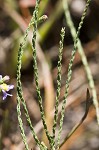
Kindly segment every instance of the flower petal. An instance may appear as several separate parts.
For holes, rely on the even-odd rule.
[[[11,94],[9,94],[3,90],[2,89],[3,95],[3,99],[4,101],[7,97],[8,96],[14,96]]]
[[[8,90],[6,91],[8,91],[14,88],[14,85],[8,85]]]
[[[8,96],[12,97],[14,95],[10,94],[7,93],[7,97]]]
[[[10,78],[7,74],[4,78],[3,76],[3,81],[8,81]]]
[[[7,93],[3,90],[2,89],[3,95],[3,99],[4,101],[7,97]]]

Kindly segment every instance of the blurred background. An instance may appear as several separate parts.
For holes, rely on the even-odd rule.
[[[9,98],[9,97],[4,101],[2,100],[2,96],[0,96],[0,150],[24,150],[24,145],[21,138],[20,131],[18,124],[16,106],[16,76],[17,56],[19,45],[23,38],[26,29],[28,25],[34,9],[35,5],[35,0],[0,0],[0,74],[4,75],[9,75],[11,79],[10,82],[15,85],[15,89],[12,91],[13,97]],[[60,36],[60,32],[62,27],[66,27],[66,33],[64,43],[63,57],[62,64],[62,85],[60,99],[61,103],[64,93],[67,70],[71,52],[73,48],[73,40],[69,29],[66,22],[61,0],[42,0],[40,4],[39,15],[40,16],[44,14],[48,16],[47,20],[43,22],[38,24],[37,39],[37,58],[39,73],[39,81],[43,103],[46,115],[46,121],[50,132],[53,124],[52,116],[48,115],[54,109],[56,86],[57,71],[58,51]],[[73,67],[73,74],[70,86],[69,94],[67,102],[63,128],[61,139],[61,142],[66,135],[72,128],[82,117],[84,113],[85,107],[86,90],[89,87],[86,75],[80,56],[77,52]],[[80,39],[82,43],[95,83],[97,94],[99,100],[99,0],[92,0],[87,13],[83,26],[81,30]],[[32,55],[31,40],[32,36],[32,30],[31,30],[27,41],[22,60],[22,69],[21,71],[22,75],[21,77],[23,89],[23,94],[26,101],[29,112],[33,125],[38,136],[40,140],[48,144],[48,142],[42,129],[42,125],[41,120],[37,97],[35,88],[34,75]],[[86,119],[84,122],[71,138],[67,141],[61,149],[64,150],[99,150],[99,127],[96,120],[95,110],[93,106],[92,106]],[[70,13],[74,24],[76,29],[77,29],[84,8],[87,0],[68,0]],[[37,148],[31,134],[25,118],[23,107],[21,107],[24,126],[25,131],[29,145],[29,148],[33,150],[37,150]],[[58,125],[57,127],[56,135],[58,130]]]

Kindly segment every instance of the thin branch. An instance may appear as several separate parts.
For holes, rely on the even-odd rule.
[[[20,105],[20,99],[18,95],[17,96],[17,112],[19,125],[21,132],[22,139],[24,143],[25,147],[26,150],[29,150],[28,144],[26,138],[25,132],[23,126],[23,122],[21,118],[21,114]]]
[[[17,67],[17,94],[19,98],[18,105],[20,105],[19,101],[20,103],[20,99],[22,103],[24,108],[26,118],[30,128],[33,136],[36,142],[36,143],[41,149],[44,148],[44,145],[42,145],[37,136],[32,125],[29,114],[27,108],[25,101],[23,97],[22,89],[21,78],[20,80],[21,76],[21,61],[23,53],[27,38],[29,30],[33,22],[34,25],[33,18],[34,20],[33,16],[28,27],[25,33],[25,35],[23,41],[20,45],[18,52]]]
[[[55,138],[55,134],[56,128],[58,117],[58,112],[59,100],[61,85],[61,75],[62,61],[63,47],[64,38],[65,34],[65,28],[62,28],[61,32],[60,36],[61,34],[61,38],[59,43],[60,47],[59,45],[59,51],[58,58],[59,56],[58,61],[57,69],[58,68],[57,80],[57,84],[56,99],[55,109],[54,118],[53,133],[53,138]]]
[[[77,45],[79,54],[80,54],[81,59],[84,66],[85,71],[89,82],[89,86],[91,89],[92,90],[93,102],[96,109],[96,113],[98,125],[99,123],[99,105],[98,103],[96,91],[94,82],[90,68],[88,64],[87,59],[84,52],[82,45],[80,41],[80,39],[78,39],[78,43]],[[72,21],[72,20],[69,10],[68,6],[68,2],[67,0],[63,0],[63,6],[64,10],[67,23],[68,27],[69,26],[73,39],[74,40],[75,40],[76,34],[76,30]]]
[[[40,89],[39,84],[38,80],[39,82],[38,73],[37,58],[36,49],[36,45],[37,31],[37,27],[38,13],[39,6],[40,0],[37,0],[36,3],[35,9],[33,15],[34,22],[33,27],[33,32],[32,43],[32,47],[33,53],[32,51],[33,55],[32,53],[33,57],[33,62],[34,76],[36,86],[36,90],[38,99],[39,106],[41,115],[41,117],[43,124],[45,132],[50,144],[52,143],[52,139],[48,130],[47,125],[45,119],[45,114],[44,109],[42,103],[42,99]]]
[[[63,122],[65,111],[65,105],[66,103],[69,90],[69,86],[72,75],[72,69],[73,63],[75,56],[75,55],[77,51],[77,45],[80,32],[81,29],[86,15],[88,7],[91,1],[92,0],[87,0],[85,8],[82,15],[81,20],[79,24],[78,28],[74,41],[74,47],[71,53],[71,56],[68,69],[67,77],[65,89],[65,92],[62,106],[61,117],[60,122],[58,135],[57,142],[57,150],[59,149],[60,138],[61,136]]]

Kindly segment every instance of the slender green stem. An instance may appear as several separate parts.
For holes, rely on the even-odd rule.
[[[89,86],[91,89],[92,90],[93,102],[96,109],[96,113],[97,119],[98,125],[99,123],[99,106],[97,98],[97,96],[95,88],[94,81],[92,76],[91,71],[88,64],[87,59],[84,52],[82,45],[80,41],[80,39],[78,39],[78,44],[77,45],[79,54],[80,54],[84,67],[89,83]],[[75,39],[76,34],[76,30],[72,21],[72,18],[71,18],[68,6],[68,4],[67,0],[63,0],[63,6],[65,14],[65,15],[67,22],[68,27],[69,26],[73,39]]]
[[[59,100],[61,85],[61,75],[62,61],[63,47],[64,38],[65,34],[65,28],[62,28],[61,32],[60,36],[61,34],[61,38],[59,44],[60,45],[59,48],[59,52],[58,57],[59,55],[58,61],[58,65],[57,66],[58,70],[57,79],[57,84],[56,99],[55,109],[54,118],[53,133],[53,138],[55,138],[56,124],[57,126],[58,112]]]
[[[57,143],[57,150],[59,149],[59,146],[61,134],[63,122],[65,111],[65,106],[68,94],[69,88],[69,84],[71,79],[72,73],[72,67],[75,56],[77,49],[78,38],[80,33],[80,30],[82,26],[84,20],[88,7],[91,0],[87,0],[87,1],[84,11],[82,15],[81,20],[79,24],[78,28],[74,42],[74,49],[72,50],[71,57],[69,64],[68,70],[66,83],[65,90],[65,94],[64,95],[62,107],[61,116],[59,129]]]
[[[30,150],[29,149],[26,138],[24,131],[23,124],[21,117],[20,103],[20,99],[18,95],[17,96],[17,110],[18,118],[19,126],[21,131],[21,135],[25,146],[26,150]]]
[[[42,104],[42,97],[41,96],[40,89],[38,81],[38,68],[37,63],[36,48],[36,41],[37,31],[37,27],[38,13],[39,4],[40,0],[37,0],[36,3],[35,10],[33,14],[34,21],[33,28],[33,33],[32,42],[33,56],[33,65],[34,73],[35,77],[34,75],[36,86],[36,90],[38,98],[39,106],[41,114],[41,117],[43,124],[45,132],[50,144],[52,143],[52,139],[48,131],[45,119],[45,115],[44,110]]]
[[[20,73],[21,68],[23,51],[26,44],[26,42],[29,30],[30,30],[31,25],[34,25],[34,16],[35,12],[34,10],[33,16],[25,33],[25,35],[23,41],[20,45],[18,53],[18,57],[17,68],[17,93],[19,98],[20,98],[24,108],[26,119],[27,117],[27,121],[31,130],[33,136],[38,146],[42,149],[47,149],[45,145],[44,147],[44,143],[43,146],[38,139],[36,135],[30,119],[28,111],[26,105],[25,101],[23,97],[22,91],[21,78],[20,80],[21,76],[21,71]],[[45,16],[40,17],[37,21],[36,19],[36,23],[39,21],[45,20],[47,17]],[[35,9],[36,9],[40,1],[36,1],[36,4]],[[19,104],[19,101],[18,102]]]
[[[28,111],[26,105],[25,101],[23,97],[22,91],[21,78],[20,80],[21,76],[21,70],[20,72],[21,68],[22,61],[21,63],[22,59],[23,51],[26,44],[26,42],[29,30],[32,24],[34,24],[33,20],[33,16],[25,33],[25,35],[23,41],[20,45],[18,53],[17,68],[17,94],[18,96],[16,97],[19,97],[17,101],[19,103],[17,104],[19,108],[20,104],[20,99],[24,108],[25,113],[27,121],[31,130],[33,136],[36,142],[39,147],[43,147],[42,146],[40,142],[37,137],[31,122]],[[20,118],[18,110],[18,108],[17,111],[18,115]],[[21,125],[21,129],[22,131],[22,127]],[[18,118],[19,122],[21,119],[19,120]],[[19,124],[20,126],[20,121]]]
[[[32,133],[35,140],[38,145],[40,146],[40,142],[37,137],[32,125],[29,115],[26,105],[25,101],[23,97],[22,88],[20,77],[21,77],[21,71],[20,73],[21,67],[21,61],[23,48],[21,43],[18,53],[18,57],[17,68],[17,94],[21,101],[24,108],[26,118]],[[18,102],[17,100],[18,104],[18,107],[20,105],[19,102],[20,102],[18,98]]]

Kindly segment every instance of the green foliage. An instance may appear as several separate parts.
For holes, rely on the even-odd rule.
[[[58,110],[59,100],[61,85],[61,73],[62,61],[63,45],[65,33],[65,28],[62,28],[61,33],[61,38],[59,44],[59,58],[57,68],[58,68],[57,81],[57,87],[56,98],[55,111],[54,118],[53,131],[53,135],[50,135],[49,130],[48,132],[47,125],[45,120],[45,116],[44,109],[42,103],[42,99],[40,91],[40,89],[38,81],[39,77],[38,76],[38,68],[37,64],[36,47],[37,28],[38,21],[40,20],[41,21],[45,19],[42,17],[41,16],[38,20],[38,12],[40,0],[36,0],[36,4],[34,12],[33,11],[33,16],[27,29],[22,43],[20,45],[18,53],[17,68],[17,111],[19,124],[23,141],[25,145],[26,150],[30,149],[28,147],[28,146],[24,130],[23,125],[22,118],[21,120],[21,115],[20,102],[23,105],[26,118],[32,134],[34,138],[36,143],[41,150],[46,150],[48,149],[43,142],[40,142],[35,132],[31,122],[27,108],[25,101],[23,97],[22,89],[21,76],[21,71],[22,57],[28,34],[30,27],[33,26],[32,48],[33,52],[33,62],[34,76],[36,87],[36,91],[37,93],[39,106],[41,114],[41,117],[43,124],[44,129],[47,137],[49,141],[50,146],[50,150],[54,150],[57,149],[57,150],[61,147],[60,140],[63,123],[64,116],[65,112],[65,107],[69,89],[69,85],[72,75],[72,69],[73,63],[77,49],[77,45],[79,38],[80,30],[83,24],[84,19],[90,2],[92,0],[87,0],[86,6],[84,10],[83,14],[81,18],[77,32],[74,38],[74,48],[72,51],[68,69],[67,78],[66,82],[64,98],[63,100],[61,112],[61,116],[59,129],[57,141],[55,143],[55,134],[58,117]],[[85,114],[81,121],[70,133],[68,137],[70,137],[84,120],[86,118],[89,108],[90,105],[88,105],[88,107],[86,106],[87,110],[86,108]],[[90,96],[88,92],[87,93],[87,98],[91,97]],[[64,142],[68,139],[66,138],[65,137]]]

